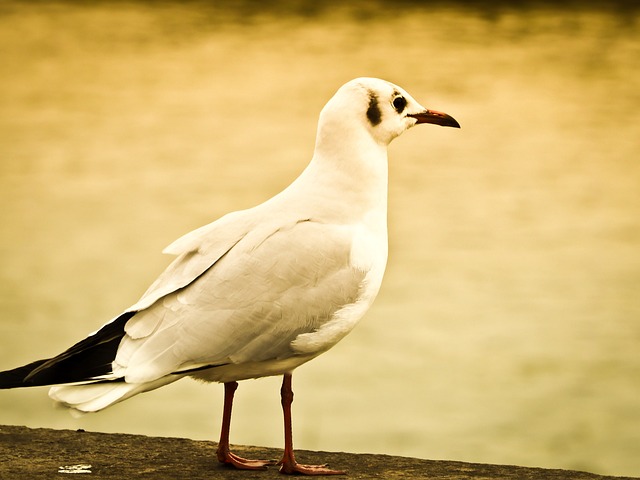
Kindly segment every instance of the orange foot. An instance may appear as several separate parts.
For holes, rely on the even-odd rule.
[[[278,463],[273,460],[249,460],[234,454],[229,451],[224,452],[218,452],[217,456],[220,463],[232,466],[238,469],[249,470],[266,470],[269,465],[275,465]]]
[[[283,459],[277,464],[281,465],[280,469],[280,473],[286,474],[319,475],[345,475],[346,471],[327,469],[327,465],[310,465],[300,464],[295,461],[287,460]]]

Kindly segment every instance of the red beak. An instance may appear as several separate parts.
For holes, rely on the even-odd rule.
[[[457,128],[461,128],[460,127],[459,123],[452,117],[448,114],[432,110],[427,110],[414,114],[408,114],[407,116],[414,118],[417,120],[416,124],[426,123]]]

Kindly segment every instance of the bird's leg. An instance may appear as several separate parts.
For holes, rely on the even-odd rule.
[[[250,460],[237,456],[230,451],[229,439],[232,407],[234,395],[239,383],[235,382],[228,382],[224,384],[225,392],[224,400],[223,417],[220,439],[216,453],[218,461],[224,464],[233,466],[239,469],[258,470],[265,469],[269,465],[274,465],[277,463],[272,460]]]
[[[281,390],[281,400],[283,411],[284,423],[285,445],[284,453],[282,460],[277,464],[281,465],[280,472],[286,474],[323,475],[337,475],[346,474],[346,472],[337,470],[326,469],[326,465],[305,465],[297,463],[295,459],[293,448],[291,412],[291,405],[293,401],[293,393],[291,384],[292,374],[284,374]]]

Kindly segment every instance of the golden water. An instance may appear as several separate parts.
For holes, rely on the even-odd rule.
[[[200,4],[150,6],[122,3],[80,7],[64,4],[6,4],[0,12],[0,367],[8,368],[59,352],[133,303],[169,260],[158,252],[176,237],[231,210],[253,206],[281,190],[302,170],[311,155],[318,112],[341,83],[360,75],[383,77],[404,87],[424,105],[452,114],[463,125],[461,130],[423,126],[411,130],[390,147],[390,261],[380,297],[361,325],[332,351],[297,371],[294,426],[298,448],[373,452],[470,461],[584,469],[602,473],[640,475],[640,72],[640,39],[637,14],[589,10],[517,9],[478,10],[401,8],[367,13],[331,8],[317,15],[260,14],[244,16]],[[215,439],[220,419],[222,388],[183,381],[80,420],[51,408],[45,389],[0,392],[0,423],[141,433]],[[238,393],[231,441],[279,447],[282,441],[277,378],[242,383]]]

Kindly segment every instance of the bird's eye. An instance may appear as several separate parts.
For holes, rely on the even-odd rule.
[[[407,104],[407,100],[403,97],[401,96],[397,96],[392,102],[392,104],[395,109],[399,114],[403,111]]]

